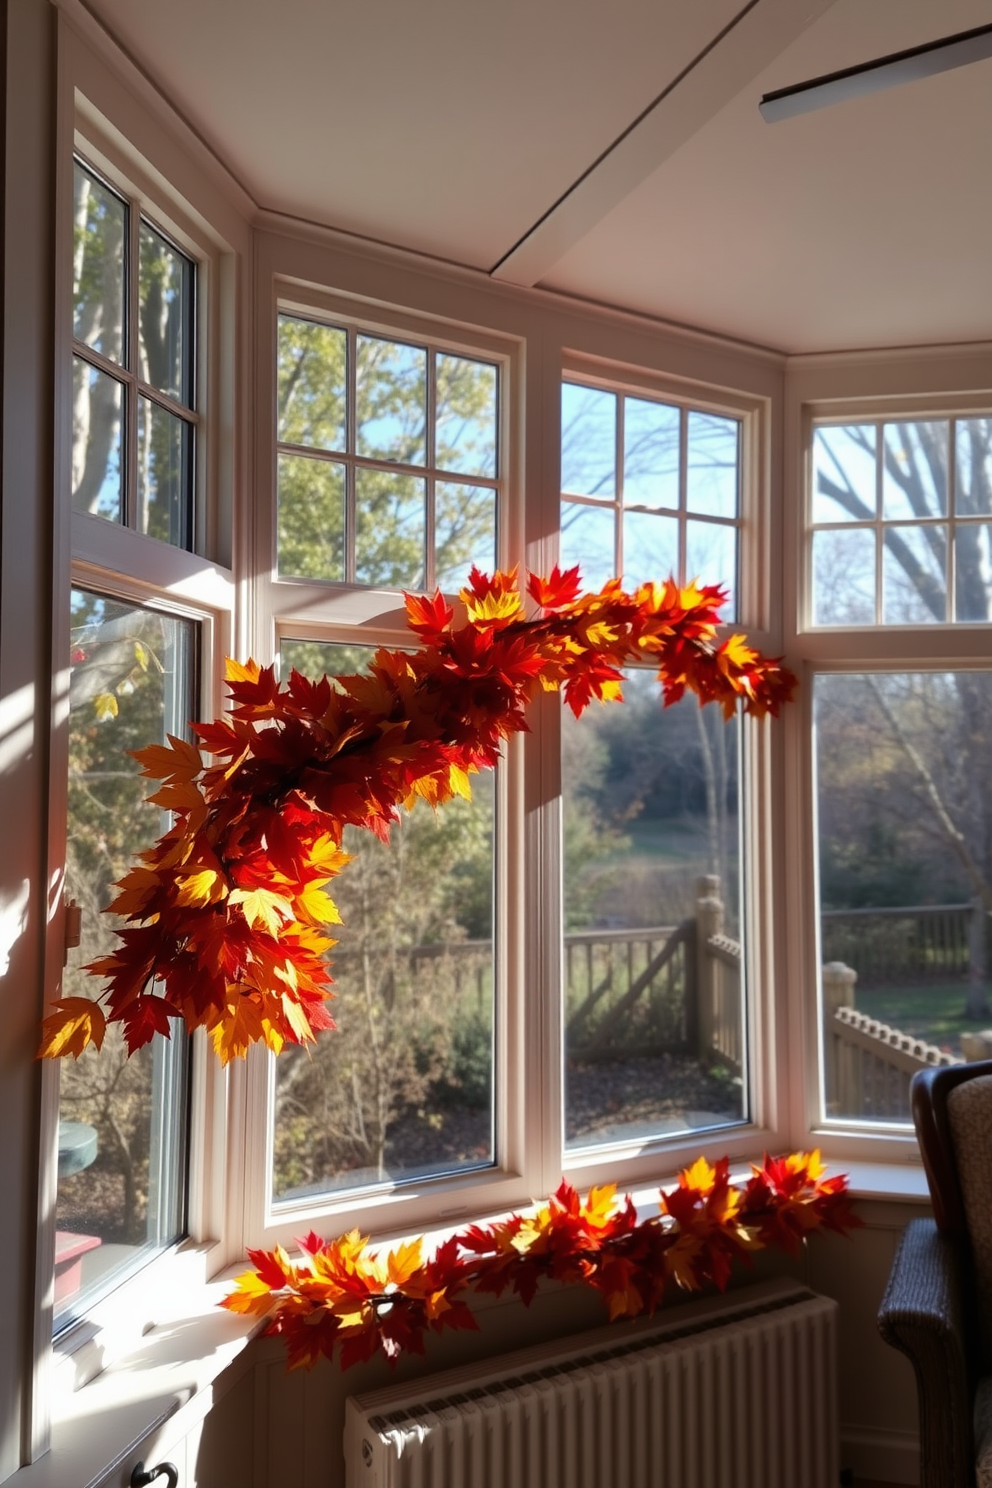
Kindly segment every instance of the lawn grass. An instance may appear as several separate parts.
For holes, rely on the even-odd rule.
[[[856,987],[855,1004],[857,1010],[911,1036],[924,1039],[949,1052],[960,1054],[960,1035],[964,1032],[976,1032],[992,1025],[992,1016],[978,1022],[965,1017],[965,1006],[968,988],[966,982],[959,982],[909,986],[891,986],[871,989]]]

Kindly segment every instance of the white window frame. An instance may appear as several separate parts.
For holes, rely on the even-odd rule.
[[[669,1174],[703,1150],[742,1158],[776,1145],[779,1106],[771,944],[767,893],[773,872],[767,833],[750,830],[746,841],[748,983],[764,993],[749,998],[748,1039],[752,1117],[736,1126],[565,1154],[563,1141],[560,986],[562,909],[559,860],[560,698],[550,697],[531,708],[531,736],[511,743],[501,781],[502,832],[498,857],[497,959],[503,1015],[497,1018],[497,1164],[493,1169],[363,1191],[312,1196],[293,1206],[270,1204],[268,1154],[274,1084],[272,1057],[260,1050],[250,1053],[245,1226],[249,1244],[289,1243],[308,1224],[333,1234],[357,1225],[364,1233],[397,1234],[482,1213],[500,1211],[553,1189],[562,1173],[582,1185],[613,1179],[629,1186]],[[741,487],[739,585],[741,620],[766,645],[772,607],[762,581],[768,570],[771,398],[675,376],[647,365],[617,366],[564,347],[560,358],[545,362],[541,394],[543,451],[553,448],[554,538],[531,568],[551,567],[557,542],[561,378],[566,378],[735,418],[741,422]],[[276,559],[275,380],[277,314],[283,310],[341,326],[354,320],[373,333],[443,344],[444,349],[505,360],[500,405],[505,414],[501,471],[525,467],[533,454],[511,412],[519,405],[520,353],[472,325],[439,327],[421,315],[317,289],[277,270],[262,277],[257,305],[259,357],[256,376],[258,463],[270,499],[257,501],[258,574],[274,574]],[[274,660],[282,637],[409,645],[400,595],[327,581],[318,583],[287,577],[257,582],[253,655]],[[743,803],[749,822],[768,816],[769,723],[745,721],[749,765]],[[528,562],[521,538],[535,519],[533,504],[522,510],[520,485],[513,482],[499,522],[501,565]],[[534,985],[549,989],[542,998],[527,994]],[[537,813],[529,804],[540,794],[545,802]],[[544,912],[526,914],[537,898]]]
[[[261,283],[257,305],[256,406],[265,413],[258,421],[257,575],[254,596],[253,655],[262,662],[277,661],[282,638],[409,648],[415,640],[406,625],[402,591],[334,581],[315,581],[277,574],[276,385],[278,314],[294,315],[489,362],[498,367],[499,392],[497,548],[500,567],[512,562],[519,419],[515,396],[521,365],[519,344],[513,337],[443,321],[436,317],[336,293],[277,273]],[[248,1244],[290,1243],[309,1223],[335,1234],[351,1228],[397,1233],[526,1204],[542,1185],[526,1135],[520,1100],[496,1099],[495,1164],[485,1168],[386,1187],[337,1191],[295,1203],[271,1203],[271,1133],[275,1083],[275,1057],[254,1048],[248,1057],[248,1107],[245,1230]],[[518,939],[507,927],[525,918],[501,908],[519,896],[520,800],[514,781],[521,744],[511,740],[497,789],[497,820],[503,822],[496,859],[494,938],[497,996],[495,1063],[498,1087],[525,1063],[524,999]]]
[[[246,248],[236,219],[216,192],[186,166],[179,187],[147,163],[155,153],[177,166],[174,149],[146,117],[142,130],[127,127],[142,114],[135,101],[60,16],[56,191],[56,426],[52,652],[53,700],[49,754],[48,835],[50,921],[43,975],[45,1004],[60,995],[64,939],[63,897],[68,755],[69,591],[76,586],[194,622],[198,626],[198,712],[211,717],[223,707],[223,658],[236,650],[236,593],[232,569],[231,486],[239,455],[236,434],[227,421],[238,396],[239,371],[234,355],[235,262]],[[134,237],[140,217],[162,230],[196,265],[194,402],[193,551],[177,548],[123,524],[70,509],[72,373],[72,177],[76,155],[129,202]],[[34,1296],[34,1357],[27,1453],[33,1461],[50,1443],[52,1418],[64,1409],[66,1399],[139,1339],[159,1313],[232,1260],[229,1188],[225,1170],[244,1087],[220,1068],[199,1032],[191,1048],[189,1150],[186,1183],[186,1235],[109,1288],[52,1340],[59,1069],[55,1061],[41,1064],[40,1164],[38,1235]],[[130,135],[138,134],[150,154],[141,156]],[[136,374],[124,367],[121,378],[137,388]]]
[[[911,1123],[858,1122],[825,1116],[821,1110],[821,1031],[812,692],[816,674],[992,669],[992,629],[988,622],[929,622],[916,625],[817,626],[812,623],[812,527],[813,431],[817,422],[940,419],[988,412],[992,407],[988,358],[964,348],[956,355],[922,353],[911,360],[877,355],[795,358],[788,381],[785,438],[786,471],[796,499],[787,504],[784,521],[785,551],[794,557],[783,573],[787,622],[784,640],[787,658],[800,677],[799,699],[782,716],[785,757],[778,807],[785,873],[781,920],[788,928],[784,969],[793,993],[789,1053],[794,1070],[790,1093],[790,1126],[794,1145],[819,1147],[830,1162],[919,1166],[921,1159]]]
[[[782,1021],[778,1014],[771,890],[775,875],[770,822],[775,723],[745,716],[741,719],[743,775],[740,792],[744,937],[745,1037],[750,1113],[747,1120],[730,1126],[682,1133],[650,1142],[630,1141],[574,1152],[563,1158],[565,1176],[581,1187],[615,1180],[627,1189],[675,1172],[702,1152],[741,1161],[782,1145],[781,1114],[785,1084],[779,1051]],[[718,628],[720,638],[741,630],[761,649],[776,651],[772,598],[768,590],[770,517],[776,498],[770,454],[773,411],[772,398],[657,370],[647,365],[616,365],[564,348],[560,379],[633,396],[653,398],[683,409],[732,418],[740,422],[740,501],[738,519],[738,620]],[[560,794],[561,702],[545,727],[554,740],[556,787]],[[559,902],[557,913],[559,939],[564,908]],[[559,998],[557,1040],[562,1041]],[[564,1152],[564,1133],[559,1129],[558,1143]]]

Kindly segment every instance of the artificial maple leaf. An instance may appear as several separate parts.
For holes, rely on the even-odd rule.
[[[403,593],[405,602],[409,627],[427,641],[432,642],[440,638],[449,629],[454,613],[453,609],[443,598],[439,589],[432,598],[426,596],[418,597],[408,593]]]
[[[235,1290],[225,1295],[218,1305],[238,1314],[260,1316],[270,1311],[274,1302],[272,1287],[255,1270],[242,1273],[235,1280]]]
[[[231,905],[240,905],[246,921],[253,928],[261,923],[271,935],[277,936],[283,923],[294,918],[292,904],[282,895],[260,886],[250,888],[238,888],[229,892],[228,901]]]
[[[102,1047],[106,1025],[106,1018],[98,1003],[82,997],[66,997],[53,1004],[54,1010],[43,1022],[41,1043],[37,1057],[53,1058],[71,1056],[76,1059],[90,1043],[98,1050]]]
[[[522,601],[516,585],[517,569],[508,573],[496,572],[491,577],[484,574],[473,565],[469,574],[468,585],[460,591],[459,597],[465,605],[470,621],[475,624],[498,628],[514,621],[522,614]]]
[[[178,1012],[171,1003],[158,996],[147,994],[131,1000],[122,1011],[123,1032],[129,1055],[145,1045],[157,1034],[169,1036],[171,1029],[171,1019]]]
[[[313,881],[294,896],[292,907],[296,918],[316,926],[341,923],[340,914],[333,900],[323,890],[321,886],[326,880]]]
[[[562,571],[556,563],[547,579],[532,573],[528,576],[527,592],[542,609],[549,610],[558,610],[573,604],[579,596],[581,587],[579,565]]]
[[[176,901],[179,906],[205,905],[222,901],[228,894],[228,888],[223,875],[217,869],[204,867],[192,872],[177,875],[176,880],[177,892]]]
[[[169,734],[169,745],[154,744],[132,752],[132,756],[141,764],[143,777],[166,781],[195,780],[203,769],[202,759],[196,747]]]

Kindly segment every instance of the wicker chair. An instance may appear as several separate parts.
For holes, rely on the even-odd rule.
[[[992,1488],[992,1061],[920,1071],[912,1082],[912,1111],[932,1200],[934,1218],[911,1221],[904,1233],[879,1312],[879,1328],[885,1340],[908,1355],[916,1373],[920,1421],[920,1485],[931,1488]]]

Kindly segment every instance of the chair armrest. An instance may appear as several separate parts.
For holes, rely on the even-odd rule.
[[[972,1380],[968,1351],[971,1325],[965,1311],[963,1262],[957,1243],[939,1232],[933,1219],[912,1220],[903,1234],[877,1318],[883,1339],[909,1356],[916,1374],[920,1421],[920,1488],[971,1488],[975,1480]]]

